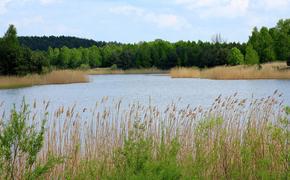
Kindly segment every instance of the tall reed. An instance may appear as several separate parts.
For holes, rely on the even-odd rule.
[[[58,165],[45,175],[46,179],[138,179],[248,179],[289,179],[289,113],[289,109],[285,110],[280,94],[276,91],[272,96],[260,99],[238,99],[237,94],[227,97],[218,96],[210,108],[193,107],[180,108],[174,103],[170,104],[163,110],[151,104],[145,105],[138,103],[127,105],[122,105],[122,101],[113,101],[105,97],[93,107],[79,109],[76,105],[69,107],[60,107],[54,112],[50,112],[46,129],[44,145],[38,157],[38,164],[44,164],[51,155],[64,158],[63,163]],[[36,119],[41,117],[40,109],[47,109],[49,101],[42,104],[33,104],[31,112],[35,112]],[[26,162],[19,162],[20,167]]]

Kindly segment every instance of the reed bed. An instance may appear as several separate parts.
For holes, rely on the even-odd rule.
[[[288,68],[287,67],[286,63],[267,63],[269,64],[264,64],[260,66],[247,66],[243,65],[237,66],[220,66],[212,68],[206,69],[202,69],[200,70],[196,68],[175,68],[170,71],[170,73],[171,77],[176,78],[199,78],[210,79],[227,80],[231,80],[254,79],[290,79],[290,69]]]
[[[114,70],[110,68],[96,68],[94,69],[93,69],[86,71],[87,74],[92,75],[98,75],[115,74],[168,74],[169,72],[169,71],[157,69],[158,68],[153,68],[135,69],[127,69],[129,70],[116,69]]]
[[[145,105],[137,103],[122,106],[122,101],[113,101],[105,97],[93,107],[80,109],[76,105],[69,107],[60,107],[54,112],[49,112],[43,147],[37,159],[37,164],[43,164],[48,161],[51,156],[62,157],[63,161],[55,166],[41,178],[48,179],[189,179],[289,179],[289,117],[284,108],[280,94],[276,91],[273,96],[260,99],[239,99],[237,94],[227,97],[218,96],[210,108],[192,107],[179,108],[175,103],[169,104],[165,110],[151,104]],[[44,102],[39,104],[35,102],[31,107],[31,122],[36,122],[48,108],[50,102]],[[17,179],[23,178],[25,163],[21,159],[17,159],[17,167],[15,171]]]
[[[13,76],[0,76],[0,89],[16,88],[25,87],[36,85],[57,84],[81,83],[82,83],[90,81],[89,80],[87,76],[84,72],[80,71],[66,70],[56,70],[58,71],[53,71],[50,73],[42,75],[35,75],[37,74],[32,75],[28,75],[23,77]]]
[[[176,67],[178,68],[174,68],[170,70],[170,76],[173,78],[200,78],[201,76],[201,72],[198,68],[194,67],[189,68],[183,67]]]

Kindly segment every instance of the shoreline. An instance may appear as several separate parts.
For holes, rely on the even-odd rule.
[[[163,70],[155,68],[136,69],[130,69],[124,70],[120,69],[102,68],[94,68],[96,69],[91,69],[84,72],[89,75],[117,75],[126,74],[124,75],[130,74],[134,75],[135,74],[169,74],[170,70]]]
[[[96,69],[92,69],[84,71],[78,70],[56,70],[44,75],[34,74],[21,77],[22,76],[0,76],[0,90],[24,88],[29,87],[43,85],[57,85],[64,84],[85,83],[89,83],[89,75],[146,75],[150,75],[152,74],[169,76],[169,71],[156,69],[156,68],[141,69],[137,69],[119,70],[120,69],[113,70],[109,68],[98,68]]]

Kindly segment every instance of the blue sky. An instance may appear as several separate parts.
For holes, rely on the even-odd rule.
[[[243,42],[247,40],[254,26],[260,27],[262,26],[273,27],[279,19],[286,18],[290,18],[290,0],[129,0],[125,1],[119,0],[0,0],[0,33],[4,34],[9,24],[13,24],[17,27],[19,35],[64,35],[75,36],[97,40],[128,42],[150,41],[156,39],[163,39],[174,42],[180,40],[198,40],[209,41],[213,35],[219,33],[228,41],[238,41]]]

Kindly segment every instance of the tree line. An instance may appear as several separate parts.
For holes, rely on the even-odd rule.
[[[60,68],[77,68],[83,66],[88,66],[92,68],[99,67],[109,67],[113,65],[118,65],[116,66],[123,69],[138,68],[145,68],[156,67],[162,69],[168,69],[177,66],[187,66],[210,67],[226,64],[227,62],[228,50],[234,47],[238,47],[243,52],[245,48],[244,44],[235,43],[221,44],[218,43],[214,44],[207,42],[187,42],[181,41],[176,43],[172,43],[162,40],[156,40],[151,42],[143,42],[136,44],[108,45],[101,47],[94,46],[89,48],[77,48],[70,49],[66,47],[58,48],[48,48],[47,56],[53,66]]]
[[[54,67],[61,69],[72,68],[91,68],[116,66],[123,69],[136,68],[147,68],[154,67],[162,69],[169,69],[176,66],[186,66],[184,67],[196,66],[202,68],[223,65],[254,64],[269,62],[277,60],[286,60],[290,61],[290,19],[280,20],[275,27],[271,28],[262,27],[260,30],[255,27],[247,43],[229,43],[222,41],[220,35],[215,37],[213,42],[191,41],[181,41],[173,43],[159,39],[149,42],[140,42],[135,44],[107,43],[96,43],[94,41],[65,37],[25,37],[17,38],[16,34],[16,30],[14,26],[10,26],[4,37],[0,41],[0,74],[21,74],[38,72]],[[30,48],[39,50],[31,51]],[[51,42],[59,42],[54,44]],[[39,51],[44,49],[46,51]],[[48,43],[50,47],[47,47]]]
[[[219,35],[214,38],[213,42],[191,41],[181,41],[174,43],[158,39],[151,42],[141,42],[137,44],[108,44],[104,46],[95,46],[87,48],[70,49],[66,47],[58,48],[48,48],[48,56],[52,65],[61,68],[76,68],[85,65],[91,67],[108,67],[115,64],[120,68],[126,69],[133,68],[147,68],[153,66],[162,69],[168,69],[177,66],[196,66],[202,68],[207,67],[211,67],[219,65],[257,64],[279,60],[285,60],[289,59],[290,53],[290,19],[280,20],[275,27],[269,29],[264,26],[259,30],[255,27],[247,43],[224,43]]]

